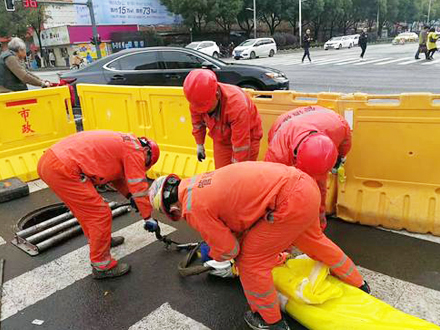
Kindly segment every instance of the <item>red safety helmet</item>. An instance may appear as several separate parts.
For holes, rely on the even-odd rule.
[[[191,106],[191,111],[198,113],[206,113],[212,110],[214,102],[217,98],[218,83],[217,78],[214,72],[210,70],[206,69],[197,69],[190,72],[186,78],[183,85],[184,93],[187,99]]]
[[[334,166],[337,160],[338,152],[336,147],[332,140],[327,135],[317,132],[312,132],[301,141],[296,150],[296,167],[313,177],[325,176]]]
[[[139,137],[139,141],[141,142],[142,147],[146,148],[147,154],[149,157],[149,162],[147,158],[146,166],[149,168],[153,166],[158,160],[160,155],[160,151],[159,147],[155,141],[154,140],[150,140],[145,137]]]

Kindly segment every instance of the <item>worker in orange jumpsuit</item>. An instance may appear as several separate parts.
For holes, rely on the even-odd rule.
[[[239,87],[218,82],[214,71],[203,69],[191,71],[184,83],[184,92],[190,106],[193,129],[192,133],[197,144],[197,156],[199,161],[203,161],[206,157],[204,145],[206,133],[206,128],[209,128],[209,134],[213,140],[215,165],[217,169],[232,163],[247,161],[255,161],[258,157],[260,142],[262,135],[262,126],[260,117],[256,107],[248,95]]]
[[[39,175],[72,212],[78,220],[89,243],[93,277],[97,279],[120,276],[128,272],[130,268],[128,264],[119,263],[111,257],[110,248],[123,243],[124,237],[111,237],[112,212],[109,206],[97,192],[94,186],[110,183],[127,198],[130,198],[144,219],[150,219],[152,209],[148,196],[149,185],[146,176],[146,171],[158,161],[160,151],[157,145],[154,141],[143,138],[137,138],[133,135],[103,130],[80,132],[65,138],[48,149],[41,158],[38,164],[38,171]]]
[[[154,209],[166,215],[174,221],[184,218],[190,226],[197,230],[210,248],[209,256],[217,261],[231,264],[230,260],[235,259],[243,288],[251,310],[245,314],[245,319],[252,329],[289,329],[282,317],[271,272],[279,260],[278,255],[295,245],[309,256],[324,263],[330,267],[332,273],[342,280],[367,292],[369,288],[354,264],[341,249],[323,234],[319,221],[320,193],[315,181],[305,173],[293,167],[265,162],[244,162],[230,165],[214,171],[182,180],[175,175],[164,176],[155,180],[150,189],[150,202]],[[221,276],[217,270],[216,275]]]
[[[313,177],[316,181],[319,187],[321,194],[320,218],[323,231],[327,224],[325,212],[328,173],[334,168],[335,170],[345,162],[345,158],[351,147],[351,131],[348,123],[343,117],[331,110],[318,106],[300,107],[299,108],[281,115],[276,121],[269,132],[269,142],[268,149],[265,156],[265,161],[280,163],[291,166],[295,166]]]

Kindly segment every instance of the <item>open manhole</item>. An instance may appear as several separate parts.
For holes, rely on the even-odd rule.
[[[63,203],[57,203],[37,209],[20,218],[15,226],[15,236],[11,243],[13,244],[28,254],[34,256],[66,240],[82,233],[81,227],[77,220]],[[130,207],[126,205],[121,205],[115,202],[110,202],[109,205],[112,210],[112,214],[114,218],[130,211]]]

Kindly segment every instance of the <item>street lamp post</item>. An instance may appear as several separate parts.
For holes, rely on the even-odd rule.
[[[302,0],[299,0],[299,31],[299,43],[301,47],[302,45]]]
[[[428,12],[427,21],[428,25],[430,21],[430,14],[431,10],[432,0],[430,0],[429,3]]]
[[[246,10],[253,12],[253,21],[254,39],[258,38],[257,37],[257,29],[256,10],[256,0],[253,0],[253,8],[246,8]]]

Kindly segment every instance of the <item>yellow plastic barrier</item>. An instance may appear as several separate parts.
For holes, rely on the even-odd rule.
[[[308,258],[304,259],[290,259],[285,265],[274,268],[272,272],[276,288],[280,295],[283,309],[307,328],[313,330],[333,330],[337,329],[356,330],[440,330],[438,326],[426,321],[404,313],[355,287],[349,285],[330,275],[328,267],[316,261]]]
[[[0,180],[16,176],[24,181],[28,181],[38,178],[37,165],[39,158],[46,149],[61,139],[76,132],[74,119],[71,107],[69,90],[67,86],[12,93],[0,94],[0,111],[2,118],[0,125]]]
[[[142,87],[91,85],[80,84],[77,88],[80,99],[83,116],[83,122],[84,130],[107,129],[132,133],[138,136],[146,136],[153,139],[160,145],[161,155],[158,162],[149,173],[150,177],[175,173],[183,177],[189,177],[195,174],[214,170],[214,165],[212,149],[212,140],[207,136],[205,145],[207,156],[204,162],[198,162],[196,155],[196,144],[192,135],[192,127],[189,106],[184,96],[182,88],[166,87]]]
[[[424,94],[408,94],[381,96],[357,94],[341,98],[340,109],[353,126],[353,147],[349,154],[345,168],[346,175],[345,182],[338,185],[337,217],[353,222],[376,226],[380,225],[394,229],[406,229],[410,231],[424,233],[430,232],[440,236],[440,152],[440,104],[434,100],[440,100],[440,95]]]

